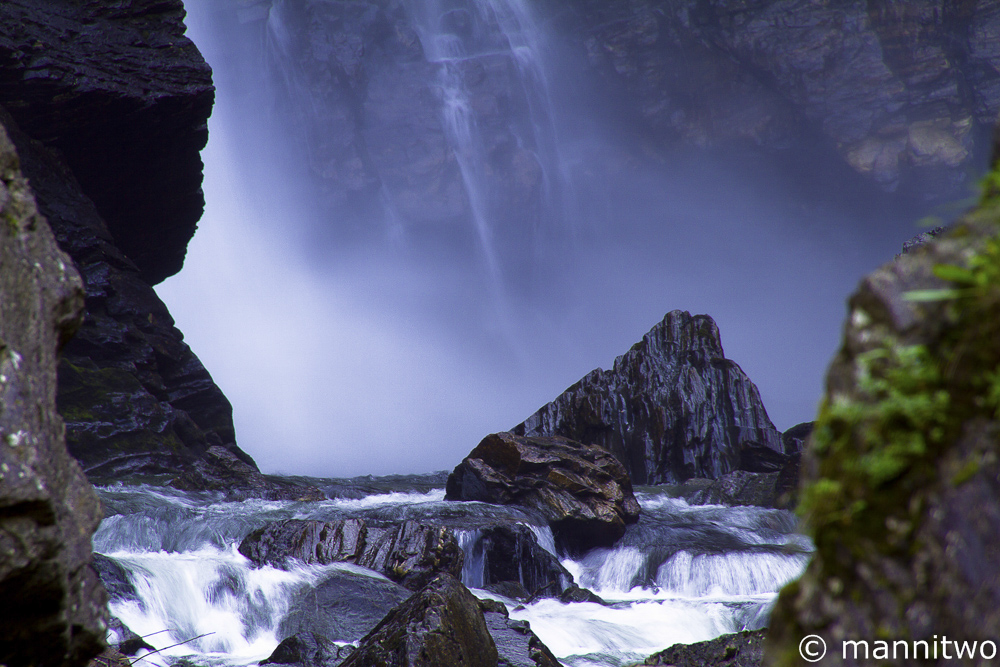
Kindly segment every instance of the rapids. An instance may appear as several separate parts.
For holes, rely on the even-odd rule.
[[[183,492],[163,487],[114,485],[99,488],[106,516],[94,538],[94,550],[108,557],[127,572],[126,592],[112,599],[110,612],[159,651],[143,659],[146,665],[250,666],[267,657],[282,638],[281,625],[296,595],[334,574],[364,590],[364,582],[388,581],[380,574],[347,564],[294,566],[288,571],[267,567],[256,568],[236,550],[244,535],[270,521],[292,518],[328,520],[353,517],[387,524],[411,518],[454,528],[466,557],[462,580],[479,596],[503,601],[513,619],[524,620],[567,667],[626,665],[677,642],[696,642],[734,631],[764,627],[778,588],[801,574],[812,550],[808,540],[795,532],[795,518],[790,512],[752,507],[691,506],[666,487],[646,487],[637,494],[644,514],[613,549],[594,549],[577,559],[559,558],[579,584],[604,598],[609,606],[542,599],[525,604],[483,590],[482,554],[476,555],[480,529],[499,523],[527,524],[543,549],[556,553],[551,531],[538,516],[519,508],[444,501],[443,474],[423,475],[311,481],[332,498],[319,502],[245,500],[229,503],[216,494]]]

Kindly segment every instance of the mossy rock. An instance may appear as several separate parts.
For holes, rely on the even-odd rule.
[[[799,510],[816,544],[816,555],[802,578],[782,591],[772,618],[767,658],[774,665],[802,664],[797,645],[806,635],[819,634],[831,649],[823,664],[846,662],[840,650],[842,640],[934,640],[935,636],[974,640],[1000,636],[1000,444],[1000,174],[990,176],[981,205],[945,233],[869,275],[851,298],[843,344],[831,366],[815,430],[804,454]]]

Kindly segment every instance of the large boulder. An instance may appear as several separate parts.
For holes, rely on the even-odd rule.
[[[82,665],[103,650],[106,624],[106,594],[91,566],[91,538],[102,517],[99,499],[66,448],[63,423],[56,411],[56,354],[79,327],[83,304],[82,284],[68,257],[59,250],[47,222],[38,212],[32,191],[20,170],[17,152],[0,122],[0,601],[0,665]]]
[[[513,504],[537,509],[548,521],[559,545],[572,551],[580,551],[596,546],[609,546],[624,534],[626,525],[639,519],[639,506],[633,494],[631,482],[622,465],[602,447],[584,444],[561,437],[527,437],[502,432],[488,436],[451,472],[446,487],[446,500],[479,501],[503,505]]]
[[[736,363],[725,358],[717,325],[711,317],[673,310],[626,353],[616,359],[612,370],[594,370],[512,430],[523,436],[560,436],[599,446],[613,453],[626,468],[634,484],[678,483],[693,477],[715,478],[740,468],[745,449],[762,448],[785,454],[781,436],[768,417],[756,387]]]
[[[357,650],[342,663],[342,667],[437,667],[447,665],[451,667],[497,667],[498,653],[477,600],[459,581],[449,575],[442,574],[389,613],[373,630],[360,641]]]
[[[809,634],[819,634],[830,648],[825,664],[856,664],[840,650],[843,640],[869,640],[858,654],[905,665],[897,640],[916,653],[919,641],[955,655],[955,645],[944,646],[945,639],[980,641],[1000,635],[1000,467],[1000,171],[991,173],[981,205],[950,229],[867,276],[851,298],[842,345],[827,374],[825,397],[803,461],[800,508],[817,551],[802,579],[782,590],[771,620],[769,662],[782,665],[800,664],[799,641]],[[981,651],[971,662],[985,665]]]
[[[293,519],[271,523],[250,533],[239,546],[239,551],[257,566],[267,564],[286,568],[291,560],[307,563],[327,564],[337,562],[352,563],[378,572],[412,590],[421,588],[440,571],[459,577],[463,563],[463,554],[451,529],[439,526],[429,526],[408,520],[397,526],[388,528],[367,525],[364,520],[354,518],[329,522]]]

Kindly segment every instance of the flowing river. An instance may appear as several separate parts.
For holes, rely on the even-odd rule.
[[[158,651],[145,657],[139,664],[165,666],[251,666],[268,657],[283,637],[282,625],[301,593],[334,576],[346,582],[343,596],[348,609],[355,594],[359,615],[371,595],[369,586],[387,581],[383,575],[354,565],[292,565],[288,571],[267,566],[256,568],[236,549],[249,532],[271,521],[295,518],[327,521],[354,517],[385,524],[409,519],[452,527],[465,554],[462,580],[478,596],[502,601],[513,619],[525,621],[565,666],[578,667],[628,665],[672,644],[703,641],[725,633],[764,627],[778,590],[803,572],[812,551],[808,539],[797,533],[793,513],[761,507],[691,506],[670,487],[643,487],[636,492],[643,514],[613,549],[595,549],[575,559],[556,554],[577,583],[610,603],[563,602],[547,597],[526,604],[484,590],[480,530],[500,523],[528,525],[541,547],[555,554],[552,533],[541,518],[520,508],[444,500],[444,474],[310,481],[331,498],[316,502],[247,500],[233,503],[213,494],[184,492],[160,486],[100,486],[106,516],[94,539],[94,550],[122,568],[125,580],[112,590],[111,613]]]

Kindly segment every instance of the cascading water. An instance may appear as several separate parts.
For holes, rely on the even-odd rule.
[[[586,602],[563,603],[550,597],[521,602],[484,589],[483,533],[491,525],[520,525],[545,551],[556,552],[552,532],[535,514],[517,508],[443,501],[443,489],[427,487],[441,478],[414,476],[358,485],[347,480],[312,480],[334,499],[319,502],[259,501],[227,502],[212,494],[190,493],[155,487],[106,487],[100,490],[107,516],[94,539],[94,547],[111,565],[98,568],[113,594],[110,612],[157,649],[170,647],[143,660],[150,665],[252,665],[265,658],[290,631],[288,623],[310,590],[334,580],[341,603],[363,607],[373,598],[399,588],[375,572],[349,564],[255,567],[235,549],[246,534],[268,522],[290,518],[332,520],[354,517],[393,525],[407,519],[452,527],[465,554],[463,580],[478,596],[504,601],[513,619],[524,620],[565,665],[614,667],[639,660],[674,643],[705,640],[724,633],[763,627],[778,588],[801,573],[809,557],[809,541],[794,532],[795,520],[789,512],[747,507],[691,506],[661,490],[637,494],[644,514],[614,549],[596,549],[576,559],[560,558],[577,583],[602,597],[609,605]],[[341,629],[334,640],[341,645],[359,640],[366,626]]]
[[[438,81],[445,132],[460,169],[469,204],[470,212],[491,277],[502,288],[503,259],[495,237],[505,222],[509,222],[509,204],[498,191],[496,174],[490,174],[490,156],[468,79],[482,76],[481,72],[507,62],[513,65],[524,108],[513,110],[507,129],[514,136],[518,148],[531,155],[541,174],[542,195],[535,225],[531,231],[537,237],[540,223],[556,228],[562,218],[561,185],[568,182],[559,153],[552,97],[543,65],[544,42],[527,4],[521,0],[474,0],[461,8],[435,0],[425,1],[411,0],[408,5],[416,24],[427,60],[438,65]]]

